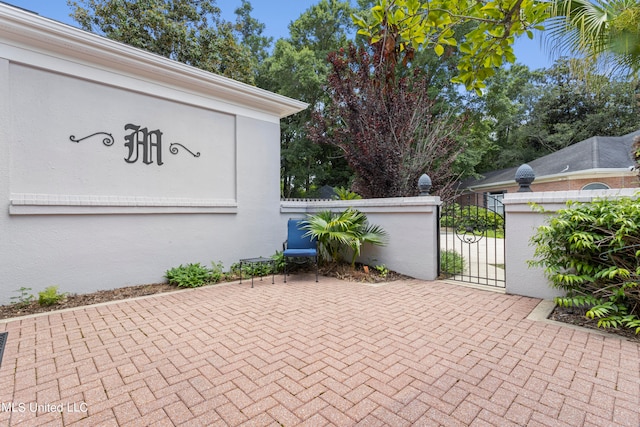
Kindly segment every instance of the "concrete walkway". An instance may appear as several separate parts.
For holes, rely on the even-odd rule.
[[[638,426],[640,422],[640,345],[617,338],[526,319],[540,301],[435,282],[409,280],[376,287],[324,278],[317,285],[312,278],[297,275],[285,285],[280,277],[273,286],[270,280],[258,281],[252,290],[249,283],[221,285],[0,323],[0,331],[10,331],[0,373],[0,426],[143,426],[147,425],[222,426],[360,425],[365,426]]]
[[[451,279],[466,282],[478,283],[490,286],[505,288],[506,273],[504,268],[505,262],[505,243],[504,239],[497,239],[492,237],[468,235],[457,235],[451,232],[444,232],[440,234],[440,246],[441,250],[451,250],[456,252],[462,256],[465,260],[465,267],[464,274],[454,275]]]

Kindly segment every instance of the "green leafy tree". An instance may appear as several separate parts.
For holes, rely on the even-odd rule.
[[[545,73],[546,79],[542,94],[531,111],[531,119],[521,130],[521,136],[525,138],[527,145],[535,149],[538,155],[553,152],[593,136],[615,136],[627,134],[638,129],[638,109],[632,91],[632,84],[626,81],[592,74],[592,80],[599,79],[608,83],[593,87],[571,72],[567,61],[561,60]]]
[[[307,48],[314,52],[317,57],[324,60],[329,52],[347,44],[349,39],[349,34],[354,27],[350,17],[354,10],[350,5],[349,1],[329,0],[320,0],[317,4],[312,6],[297,19],[290,24],[289,28],[291,44],[298,49]]]
[[[241,44],[236,38],[233,25],[220,18],[220,10],[213,0],[86,0],[76,1],[68,0],[68,4],[72,9],[72,15],[82,29],[98,33],[107,37],[166,57],[198,68],[249,83],[253,83],[255,71],[252,67],[256,62],[252,60],[252,52],[249,46]],[[244,11],[241,15],[247,19]],[[248,2],[244,2],[243,7],[247,6]]]
[[[432,49],[439,56],[447,55],[453,48],[461,54],[457,66],[458,72],[454,80],[479,93],[484,86],[484,81],[495,73],[495,69],[506,63],[514,63],[516,59],[513,50],[513,44],[516,38],[525,34],[533,39],[532,29],[542,29],[541,23],[549,16],[548,3],[534,0],[503,0],[492,2],[473,0],[377,0],[368,15],[353,15],[354,22],[360,27],[359,33],[369,38],[372,44],[380,43],[387,55],[398,58],[400,62],[409,63],[418,49]],[[456,36],[456,31],[461,29],[465,32]]]
[[[594,136],[620,136],[637,130],[639,108],[630,89],[631,83],[618,79],[612,79],[594,75],[592,79],[601,78],[609,83],[595,88],[571,72],[568,60],[562,59],[556,62],[552,68],[534,71],[530,71],[526,66],[516,65],[509,69],[499,70],[495,76],[487,80],[487,87],[483,96],[474,98],[470,104],[477,119],[471,144],[490,148],[482,154],[482,159],[477,168],[478,172],[500,169],[519,165]]]
[[[353,27],[350,17],[352,10],[348,2],[333,0],[323,0],[311,7],[289,26],[290,38],[277,40],[272,56],[263,61],[257,81],[258,86],[277,93],[307,102],[312,106],[321,105],[327,100],[324,87],[328,70],[326,58],[328,52],[337,49],[346,42],[349,33]],[[314,144],[307,135],[307,125],[311,118],[311,109],[281,120],[281,173],[283,197],[298,197],[313,196],[316,189],[326,184],[333,186],[344,186],[349,184],[351,173],[341,153],[333,147]]]
[[[544,75],[542,71],[532,72],[527,66],[516,64],[508,68],[501,68],[497,70],[495,75],[486,80],[487,86],[482,96],[470,96],[469,105],[475,119],[473,123],[469,143],[479,159],[475,169],[480,172],[505,168],[521,164],[524,158],[530,158],[524,153],[528,152],[520,142],[523,126],[531,120],[531,112],[543,93]]]
[[[396,69],[396,64],[378,60],[383,55],[379,45],[375,44],[371,55],[366,49],[353,46],[330,55],[332,70],[327,85],[330,101],[316,111],[310,135],[317,143],[333,145],[341,150],[354,173],[353,190],[367,198],[400,197],[418,195],[417,183],[421,174],[427,170],[433,181],[433,192],[443,197],[450,193],[457,175],[452,167],[456,157],[463,147],[455,135],[462,127],[463,119],[453,114],[443,113],[437,106],[437,102],[429,96],[429,88],[420,68],[402,78],[400,73],[388,71]]]
[[[252,54],[252,58],[254,62],[254,67],[257,71],[258,64],[262,63],[265,59],[269,57],[269,50],[274,38],[261,35],[265,29],[265,24],[260,22],[251,16],[253,9],[251,3],[247,0],[242,0],[242,4],[234,11],[237,17],[235,27],[236,31],[240,36],[239,42],[248,47]]]
[[[309,102],[315,102],[323,96],[321,89],[326,66],[309,48],[296,49],[288,40],[280,39],[276,43],[273,55],[265,61],[258,79],[258,85],[274,92]],[[281,167],[282,193],[283,197],[304,197],[311,193],[314,178],[322,173],[322,157],[321,148],[311,143],[304,132],[304,128],[311,114],[306,110],[300,113],[281,120]]]
[[[640,3],[636,0],[552,0],[552,14],[546,34],[549,46],[556,55],[569,55],[579,58],[571,63],[573,73],[593,84],[592,74],[604,74],[608,76],[621,76],[634,82],[636,93],[640,90],[639,76],[640,72]],[[640,139],[631,153],[640,171]],[[595,86],[606,86],[607,82],[596,78]],[[640,95],[636,95],[636,102],[640,104]]]
[[[635,0],[553,0],[552,16],[547,25],[548,29],[545,33],[549,45],[556,54],[576,56],[581,59],[579,68],[588,72],[595,66],[609,73],[619,73],[625,76],[637,78],[640,70],[640,4]]]

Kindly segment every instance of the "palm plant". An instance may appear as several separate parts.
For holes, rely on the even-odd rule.
[[[637,77],[640,66],[640,3],[636,0],[552,0],[551,17],[546,26],[545,34],[549,46],[554,53],[561,55],[576,55],[580,57],[583,69],[587,70],[595,66],[605,67],[608,72],[622,74],[628,77]]]
[[[339,187],[334,189],[335,194],[334,198],[338,200],[353,200],[362,199],[362,197],[358,194],[344,187]]]
[[[345,249],[351,249],[351,265],[355,268],[355,261],[361,253],[362,244],[368,243],[379,246],[386,244],[386,233],[380,226],[368,224],[366,214],[352,208],[339,213],[329,211],[323,211],[315,215],[309,215],[302,228],[308,231],[305,235],[312,236],[318,240],[321,258],[335,262],[341,261]]]

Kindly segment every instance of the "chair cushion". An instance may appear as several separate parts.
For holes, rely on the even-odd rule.
[[[316,249],[286,249],[283,253],[284,256],[291,257],[314,257],[318,254],[317,253]]]
[[[287,248],[296,249],[314,249],[316,246],[315,238],[314,240],[311,236],[306,235],[307,231],[300,228],[302,226],[303,220],[295,219],[289,219],[288,223],[288,227]]]

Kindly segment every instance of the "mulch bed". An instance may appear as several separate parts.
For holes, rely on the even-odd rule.
[[[353,268],[348,264],[335,264],[327,264],[320,267],[319,271],[323,276],[339,278],[338,279],[352,282],[369,283],[381,283],[390,282],[403,279],[410,279],[410,277],[390,270],[382,273],[373,267],[366,266],[361,264],[356,264],[355,268]]]
[[[618,335],[631,341],[640,342],[640,334],[635,334],[634,330],[627,328],[613,328],[605,329],[597,327],[598,319],[589,319],[585,317],[586,310],[584,309],[574,307],[570,308],[556,306],[553,312],[550,314],[549,319],[565,323],[592,329],[611,334]]]
[[[0,306],[0,319],[4,319],[71,308],[95,304],[112,301],[150,295],[159,293],[170,292],[180,290],[175,286],[164,283],[125,287],[108,290],[103,290],[92,293],[67,295],[62,300],[55,304],[48,306],[43,306],[38,303],[37,299],[27,304],[13,304]]]

